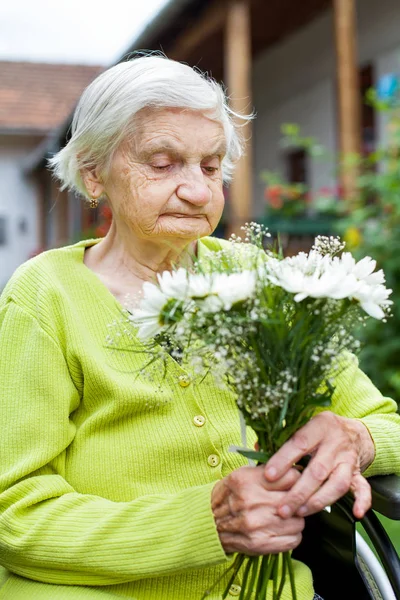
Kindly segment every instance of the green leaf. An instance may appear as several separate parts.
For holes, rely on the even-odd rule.
[[[281,128],[282,134],[289,137],[294,136],[298,136],[300,133],[300,128],[297,124],[291,123],[286,123],[281,126]]]
[[[250,459],[263,463],[265,463],[269,460],[270,456],[271,455],[262,451],[261,451],[238,449],[237,452],[243,456]]]

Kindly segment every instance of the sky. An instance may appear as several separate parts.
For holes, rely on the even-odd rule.
[[[40,62],[104,65],[112,64],[119,58],[157,13],[161,7],[168,3],[168,0],[100,0],[0,0],[0,60],[18,60]]]

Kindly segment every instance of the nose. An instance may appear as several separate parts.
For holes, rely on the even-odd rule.
[[[211,199],[212,195],[211,191],[205,180],[205,176],[200,166],[193,166],[187,166],[177,187],[176,193],[179,199],[183,200],[199,207],[206,206]]]

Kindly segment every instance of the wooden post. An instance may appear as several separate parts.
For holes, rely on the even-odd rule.
[[[227,13],[225,37],[225,81],[230,99],[230,106],[234,111],[247,114],[252,112],[251,93],[251,67],[252,63],[251,46],[250,3],[246,0],[232,0],[227,7]],[[227,214],[229,220],[227,234],[239,232],[241,226],[252,218],[252,165],[251,124],[239,128],[246,142],[245,153],[237,165],[228,193],[229,203]]]
[[[341,158],[345,158],[361,152],[361,131],[359,74],[357,60],[356,46],[357,30],[355,0],[333,0],[336,48],[338,113],[340,149]],[[343,190],[343,195],[346,200],[355,201],[357,196],[356,187],[356,180],[358,173],[357,165],[345,165],[341,178],[341,183]]]

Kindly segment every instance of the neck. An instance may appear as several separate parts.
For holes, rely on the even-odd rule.
[[[90,249],[90,265],[94,270],[107,274],[112,274],[117,278],[123,277],[126,284],[139,281],[154,281],[157,274],[178,266],[189,266],[192,262],[196,249],[196,242],[179,239],[172,241],[159,242],[143,239],[137,239],[128,232],[122,236],[112,222],[109,232],[101,242]]]

